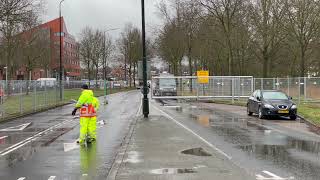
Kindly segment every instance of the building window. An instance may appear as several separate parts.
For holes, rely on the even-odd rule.
[[[58,37],[61,35],[63,38],[65,35],[65,33],[64,32],[60,33],[61,32],[57,32],[53,34]]]

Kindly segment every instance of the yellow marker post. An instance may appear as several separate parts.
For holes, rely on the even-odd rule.
[[[209,71],[205,71],[201,70],[202,71],[197,71],[198,81],[199,84],[208,84],[209,82]]]

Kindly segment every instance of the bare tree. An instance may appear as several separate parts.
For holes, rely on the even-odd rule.
[[[300,75],[301,77],[305,76],[307,72],[306,70],[307,54],[309,49],[312,42],[319,40],[320,16],[320,2],[316,0],[292,0],[290,1],[286,1],[287,13],[289,21],[288,29],[292,36],[298,44],[300,53]]]
[[[0,2],[0,7],[1,11],[0,16],[0,36],[2,40],[2,44],[3,50],[2,48],[4,58],[1,58],[2,62],[1,63],[7,65],[9,73],[8,74],[9,78],[12,76],[19,64],[18,62],[14,61],[15,52],[19,41],[16,36],[20,32],[22,28],[22,23],[30,21],[30,16],[29,18],[30,13],[38,14],[41,7],[42,1],[34,0],[4,0]]]
[[[87,78],[89,82],[89,86],[90,86],[91,74],[93,70],[93,65],[92,58],[93,48],[92,44],[93,40],[93,31],[91,28],[87,27],[86,28],[82,30],[81,34],[80,43],[80,49],[79,49],[81,57],[81,61],[84,66],[85,66],[85,70],[87,74]]]
[[[281,43],[286,37],[287,33],[283,25],[285,18],[285,6],[282,0],[261,0],[255,1],[251,1],[251,7],[249,11],[249,15],[251,27],[250,32],[253,36],[252,37],[252,41],[254,49],[257,49],[256,55],[262,62],[263,77],[268,77],[270,73],[270,66],[272,58],[274,58],[277,52],[280,48]]]
[[[233,49],[232,36],[234,29],[235,23],[235,18],[241,14],[239,14],[241,7],[242,9],[244,0],[199,0],[200,4],[208,11],[209,15],[217,19],[219,22],[222,28],[225,37],[228,50],[228,74],[231,75],[233,74]]]
[[[186,47],[184,42],[186,38],[186,34],[184,30],[183,24],[182,13],[182,7],[183,3],[179,0],[174,0],[172,4],[168,7],[167,3],[162,2],[159,7],[160,12],[165,21],[165,24],[163,28],[159,33],[159,36],[157,41],[157,45],[160,57],[166,61],[169,65],[169,71],[176,75],[182,75],[181,66],[181,61],[185,54]]]

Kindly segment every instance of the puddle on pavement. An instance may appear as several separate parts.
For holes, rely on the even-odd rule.
[[[250,154],[254,153],[260,155],[270,155],[270,151],[274,156],[278,156],[282,152],[289,149],[294,149],[301,152],[302,151],[306,152],[311,153],[319,157],[320,153],[320,142],[308,141],[301,140],[295,139],[288,137],[287,136],[284,140],[283,137],[280,144],[277,140],[273,143],[265,144],[255,144],[251,145],[239,146],[238,147],[244,151],[249,152],[250,152]]]
[[[151,174],[163,175],[178,174],[196,173],[197,171],[195,169],[191,168],[190,169],[186,168],[165,168],[161,169],[155,169],[150,171]]]
[[[212,156],[211,154],[207,152],[202,148],[191,148],[193,149],[188,149],[180,152],[183,154],[189,155],[200,156]]]

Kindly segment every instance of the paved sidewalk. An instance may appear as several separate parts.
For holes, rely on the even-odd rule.
[[[202,141],[197,137],[168,118],[155,108],[151,108],[151,116],[147,121],[141,117],[137,118],[129,133],[123,146],[115,161],[107,179],[110,180],[179,180],[228,180],[250,180],[255,178],[244,170],[236,166],[227,158]],[[202,148],[204,152],[200,154],[212,156],[202,156],[183,154],[180,152],[193,148]],[[194,152],[199,153],[196,149]]]

